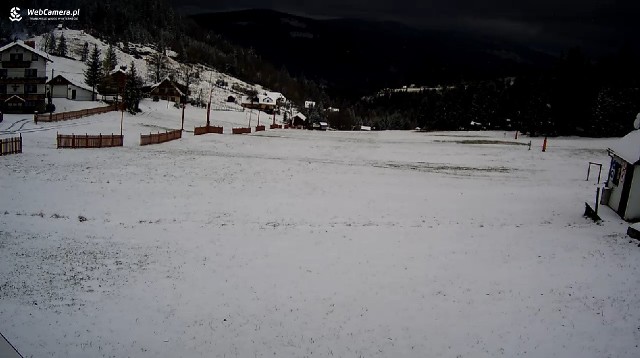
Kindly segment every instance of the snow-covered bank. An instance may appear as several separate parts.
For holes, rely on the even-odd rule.
[[[139,133],[180,127],[180,110],[145,101],[142,115],[124,117],[125,147],[96,150],[55,150],[55,132],[119,133],[120,113],[110,113],[67,122],[38,124],[8,114],[0,125],[0,135],[11,134],[22,125],[25,153],[0,159],[0,330],[25,356],[84,357],[88,356],[185,357],[308,356],[418,357],[431,356],[635,357],[639,355],[640,249],[625,237],[627,226],[606,207],[600,209],[605,222],[598,226],[581,216],[585,201],[593,201],[596,180],[584,181],[587,161],[607,163],[607,139],[551,138],[546,154],[540,151],[541,139],[534,139],[533,149],[508,143],[478,144],[487,141],[527,143],[530,138],[515,140],[501,132],[429,133],[399,132],[316,132],[297,130],[275,130],[249,135],[190,135],[166,144],[138,147]],[[229,128],[246,124],[246,112],[212,112],[212,124]],[[205,124],[205,111],[187,107],[185,129]]]

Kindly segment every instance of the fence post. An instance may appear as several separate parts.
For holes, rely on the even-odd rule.
[[[75,148],[75,136],[72,132],[72,148]]]
[[[22,153],[22,137],[20,132],[19,137],[19,153]]]
[[[99,137],[99,147],[102,148],[102,136],[100,132]]]

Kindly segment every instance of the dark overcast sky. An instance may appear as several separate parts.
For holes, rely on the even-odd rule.
[[[296,0],[170,0],[187,12],[201,12],[248,9],[270,9],[313,17],[345,17],[396,21],[416,27],[468,31],[513,40],[535,47],[557,50],[571,46],[581,46],[594,52],[614,50],[624,42],[632,46],[640,46],[640,0],[452,0],[425,0],[421,1],[403,0],[332,0],[318,1]]]

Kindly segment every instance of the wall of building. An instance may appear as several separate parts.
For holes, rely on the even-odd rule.
[[[92,92],[74,85],[69,85],[68,88],[67,98],[72,100],[72,91],[75,90],[76,92],[76,96],[75,100],[80,101],[90,101],[93,99],[92,96]]]
[[[610,166],[609,174],[607,182],[610,189],[611,187],[611,192],[608,203],[609,207],[616,211],[618,210],[621,199],[622,190],[623,188],[624,178],[619,174],[622,170],[622,166],[625,162],[621,158],[613,157]],[[616,175],[613,169],[615,164],[616,162],[619,167],[616,174],[620,176],[616,185],[614,182],[614,175]]]
[[[636,165],[634,171],[633,175],[633,179],[626,210],[625,215],[625,220],[640,220],[640,165]]]
[[[52,87],[52,97],[55,98],[66,98],[67,94],[67,85],[55,85],[53,86]]]

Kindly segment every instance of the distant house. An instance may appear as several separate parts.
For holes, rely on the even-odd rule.
[[[640,129],[636,129],[619,140],[608,150],[611,160],[609,173],[602,199],[602,203],[607,205],[619,214],[624,220],[633,221],[640,220]]]
[[[264,111],[272,111],[276,109],[277,103],[275,99],[269,96],[263,95],[257,95],[252,97],[250,96],[243,96],[241,102],[241,106],[248,109],[256,109]]]
[[[152,85],[150,88],[150,96],[153,98],[157,97],[161,100],[166,100],[171,101],[176,103],[180,103],[182,99],[186,100],[186,96],[188,95],[188,90],[185,86],[173,81],[167,77],[160,82]]]
[[[295,127],[304,126],[306,122],[306,116],[301,113],[296,113],[291,119],[291,126]]]
[[[36,111],[44,111],[46,95],[46,70],[47,62],[52,62],[46,53],[36,50],[34,42],[15,41],[0,48],[0,111],[7,113],[30,113]]]
[[[89,101],[93,100],[93,89],[83,84],[75,83],[69,80],[62,75],[57,75],[47,83],[48,89],[51,94],[52,98],[65,98],[73,100],[85,101]]]
[[[124,70],[120,69],[117,69],[112,71],[104,78],[102,82],[98,87],[98,91],[104,96],[117,96],[122,97],[124,93],[124,89],[127,81],[128,76]]]
[[[281,93],[280,92],[266,91],[263,94],[263,95],[272,99],[276,101],[277,106],[284,106],[287,101],[286,97]]]
[[[313,101],[305,101],[304,106],[306,108],[312,108],[316,106],[316,103]]]

